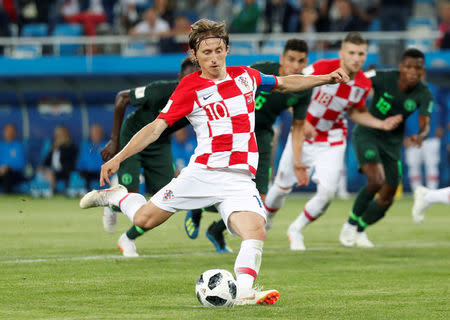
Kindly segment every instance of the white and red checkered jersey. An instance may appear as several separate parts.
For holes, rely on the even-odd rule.
[[[226,168],[248,170],[254,177],[258,163],[258,150],[254,130],[255,125],[254,104],[255,93],[258,87],[266,91],[270,91],[277,86],[277,77],[265,75],[254,69],[246,67],[226,67],[227,75],[225,79],[220,81],[214,81],[200,77],[200,71],[195,72],[183,78],[166,105],[158,117],[165,120],[169,126],[186,115],[196,132],[198,144],[189,164],[207,168]]]
[[[308,142],[327,142],[331,145],[336,145],[343,144],[347,135],[347,122],[345,116],[345,112],[350,108],[364,108],[365,102],[373,83],[360,70],[351,81],[346,83],[322,85],[314,88],[308,110],[306,120],[314,126],[318,134],[313,141],[305,140]],[[340,67],[340,59],[332,59],[330,60],[320,60],[304,69],[303,72],[305,75],[316,74],[328,74]]]

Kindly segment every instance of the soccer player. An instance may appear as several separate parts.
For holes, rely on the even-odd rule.
[[[414,195],[414,204],[412,209],[412,213],[413,221],[419,224],[423,223],[424,218],[426,210],[431,204],[435,203],[439,203],[450,204],[450,187],[434,190],[421,186],[416,188]]]
[[[149,123],[153,121],[164,107],[181,79],[197,69],[190,57],[181,62],[181,70],[177,80],[167,81],[155,81],[146,86],[119,92],[116,97],[112,132],[110,140],[101,152],[103,160],[108,161],[122,149],[136,133]],[[118,173],[119,183],[125,186],[129,192],[139,192],[139,178],[142,167],[147,186],[152,194],[156,193],[174,177],[173,159],[171,150],[170,133],[188,124],[188,120],[184,118],[171,127],[164,131],[160,138],[140,152],[122,162]],[[138,257],[134,240],[144,234],[144,230],[134,225],[119,238],[118,245],[124,256],[131,257]],[[103,224],[106,231],[114,233],[117,223],[117,213],[113,208],[104,207]],[[126,118],[122,126],[122,122],[126,108],[130,103],[138,108]]]
[[[121,162],[125,159],[137,153],[157,139],[165,129],[176,121],[186,116],[193,126],[196,133],[198,144],[189,164],[180,174],[151,198],[149,202],[140,194],[130,193],[121,185],[108,189],[91,191],[80,200],[80,208],[115,205],[138,226],[143,229],[152,229],[163,223],[178,210],[200,208],[215,205],[226,224],[229,231],[242,239],[241,247],[235,262],[235,270],[238,291],[235,304],[272,304],[278,299],[279,293],[275,290],[258,291],[252,288],[260,267],[263,244],[265,237],[265,211],[259,194],[252,179],[255,175],[258,164],[258,151],[254,130],[255,93],[258,88],[263,91],[294,92],[329,83],[345,82],[349,78],[340,68],[326,75],[316,76],[307,76],[295,75],[284,77],[269,76],[249,67],[226,67],[226,59],[229,49],[229,39],[224,24],[202,19],[192,25],[189,37],[189,46],[201,69],[183,78],[157,119],[141,129],[117,155],[102,166],[100,177],[100,186],[110,183],[109,177],[118,170]]]
[[[306,111],[311,97],[312,89],[307,90],[295,93],[285,93],[258,91],[255,101],[255,134],[258,145],[259,160],[255,182],[261,197],[264,203],[272,170],[271,165],[272,143],[274,135],[273,126],[278,116],[287,108],[292,107],[293,113],[293,147],[298,158],[300,158],[304,138],[303,131],[304,120],[306,115]],[[254,63],[250,67],[269,75],[282,76],[301,74],[308,61],[308,47],[305,41],[298,39],[290,39],[286,43],[279,62],[262,61]],[[215,245],[217,252],[221,253],[232,251],[227,246],[224,239],[223,233],[226,229],[225,223],[220,219],[209,226],[206,233],[207,238]],[[185,230],[190,238],[196,238],[198,234],[199,224],[203,209],[188,211],[185,220]],[[299,165],[295,172],[302,184],[307,184],[307,178],[306,171]]]
[[[367,55],[367,42],[359,33],[353,32],[347,35],[343,41],[339,54],[340,59],[320,60],[304,69],[304,74],[323,74],[340,67],[349,75],[351,81],[347,83],[333,84],[314,88],[306,117],[305,128],[310,136],[316,137],[304,141],[302,157],[292,152],[298,148],[293,148],[291,135],[289,136],[279,164],[279,168],[274,183],[269,190],[266,199],[266,207],[269,212],[268,228],[270,228],[272,220],[275,214],[284,203],[287,196],[291,191],[294,184],[302,185],[292,171],[302,163],[308,166],[308,174],[314,169],[312,179],[317,185],[317,192],[306,204],[299,216],[289,227],[287,233],[290,243],[290,249],[296,251],[305,250],[302,231],[307,225],[314,221],[324,213],[335,195],[343,168],[346,144],[347,126],[345,118],[345,112],[355,122],[385,130],[389,130],[393,128],[401,121],[400,117],[390,118],[384,121],[372,117],[365,107],[365,100],[371,88],[371,83],[361,70]]]
[[[401,151],[404,130],[405,126],[403,122],[397,129],[387,132],[360,125],[356,126],[353,131],[353,143],[360,169],[367,176],[367,183],[358,193],[348,220],[343,226],[339,239],[343,245],[349,247],[355,246],[370,248],[374,246],[364,231],[366,227],[375,223],[381,219],[392,204],[396,190],[402,176]],[[371,78],[374,90],[374,96],[368,111],[379,120],[395,115],[402,115],[405,120],[418,109],[419,115],[419,129],[418,133],[409,137],[410,143],[419,146],[429,133],[430,115],[433,109],[433,97],[426,84],[421,81],[425,71],[425,56],[421,51],[413,48],[406,50],[403,54],[397,70],[387,71],[373,71]],[[380,195],[374,199],[376,193]]]

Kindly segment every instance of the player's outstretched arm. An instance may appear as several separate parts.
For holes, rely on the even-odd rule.
[[[128,143],[117,155],[107,162],[101,166],[100,181],[100,186],[104,186],[106,183],[110,184],[109,177],[116,172],[119,168],[121,162],[135,154],[141,151],[150,144],[157,140],[161,134],[168,126],[165,120],[161,119],[156,119],[144,127],[138,132],[134,135]]]
[[[311,75],[307,76],[301,75],[292,75],[280,77],[277,77],[278,81],[278,86],[273,90],[284,93],[289,92],[295,92],[310,89],[317,86],[328,84],[345,83],[349,81],[348,75],[340,68],[327,75]]]
[[[395,129],[403,120],[403,116],[400,114],[386,118],[386,119],[382,120],[375,117],[368,112],[366,108],[358,109],[350,108],[348,112],[349,118],[354,122],[361,125],[382,130],[389,131]]]
[[[297,180],[297,186],[308,185],[309,183],[309,176],[307,172],[308,166],[302,163],[301,158],[302,160],[302,151],[303,143],[305,139],[304,128],[304,124],[308,121],[304,120],[294,119],[292,126],[292,141],[293,157],[294,161],[293,166],[294,164],[294,172],[296,176]]]
[[[113,127],[110,139],[106,145],[101,151],[102,160],[107,161],[116,155],[119,150],[120,145],[119,139],[120,135],[120,131],[126,108],[126,107],[130,102],[130,90],[123,90],[116,95],[114,112],[113,121]]]

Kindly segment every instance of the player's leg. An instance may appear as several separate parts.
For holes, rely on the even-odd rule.
[[[438,188],[439,184],[439,173],[440,151],[440,138],[434,137],[425,140],[422,145],[426,176],[426,184],[427,188],[434,190]]]
[[[312,179],[317,185],[317,190],[314,196],[308,201],[300,214],[289,227],[288,232],[288,237],[290,241],[291,250],[305,250],[302,232],[305,227],[320,217],[326,210],[334,197],[337,190],[339,181],[343,167],[346,145],[329,146],[321,143],[316,143],[307,148],[303,158],[312,157],[313,161],[305,161],[309,164],[311,162],[315,170]]]
[[[423,187],[418,187],[414,194],[414,204],[412,210],[412,214],[414,222],[419,223],[423,222],[426,210],[431,204],[435,203],[439,203],[450,204],[450,187],[435,190],[431,190],[427,188]]]
[[[367,179],[367,184],[362,187],[358,193],[353,204],[348,221],[344,223],[340,233],[339,240],[345,246],[350,247],[355,246],[357,234],[357,228],[359,220],[369,205],[370,202],[374,199],[375,195],[381,188],[385,181],[385,174],[377,144],[371,139],[361,135],[353,134],[353,147],[362,173],[366,175]]]
[[[293,167],[292,141],[291,135],[289,135],[279,163],[278,170],[273,184],[268,191],[265,198],[265,206],[268,213],[267,221],[268,220],[266,227],[269,229],[272,225],[272,221],[276,213],[283,205],[287,196],[292,190],[292,186],[297,182]],[[304,157],[305,148],[306,144],[304,144],[303,155]]]
[[[417,187],[422,184],[422,176],[421,171],[422,155],[423,153],[421,149],[422,148],[412,147],[413,146],[405,148],[405,160],[408,167],[408,176],[412,191],[416,190]]]

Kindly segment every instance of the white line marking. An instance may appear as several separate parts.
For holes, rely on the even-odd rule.
[[[140,255],[138,258],[128,258],[121,255],[99,255],[91,256],[63,257],[65,256],[32,259],[26,259],[0,260],[0,264],[22,264],[43,263],[54,262],[77,261],[104,260],[111,259],[120,259],[157,258],[176,258],[190,256],[215,256],[218,254],[212,251],[206,252],[171,253],[161,254]],[[437,241],[439,242],[423,243],[403,243],[399,242],[391,244],[376,245],[375,249],[346,248],[341,246],[317,247],[308,248],[307,251],[333,251],[340,250],[349,252],[353,250],[366,250],[370,251],[378,249],[424,248],[435,247],[450,247],[450,242],[446,241]],[[282,252],[290,252],[287,246],[285,247],[272,247],[263,251],[267,254],[274,254]],[[235,258],[234,254],[228,256]]]

